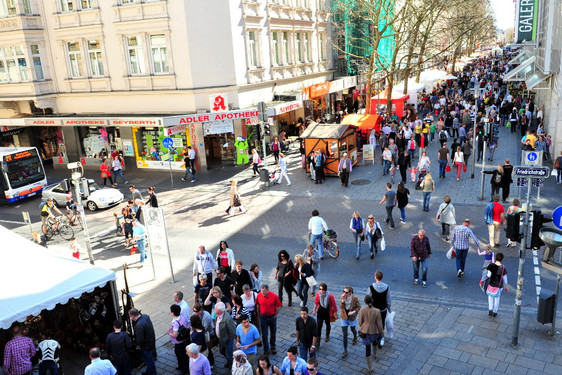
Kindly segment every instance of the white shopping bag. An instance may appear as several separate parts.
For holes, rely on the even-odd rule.
[[[392,338],[393,338],[395,332],[394,329],[394,318],[395,312],[393,311],[389,313],[387,313],[385,320],[385,324],[387,333],[387,337]]]
[[[381,240],[380,244],[381,250],[381,251],[385,251],[386,247],[386,242],[384,238],[384,236]]]

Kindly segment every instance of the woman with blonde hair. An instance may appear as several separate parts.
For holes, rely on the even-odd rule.
[[[464,165],[464,154],[461,150],[461,146],[457,146],[456,151],[453,158],[453,166],[455,166],[457,170],[457,181],[461,181],[460,180],[461,171]]]
[[[302,307],[306,306],[308,297],[309,285],[307,278],[314,275],[314,273],[310,264],[305,262],[303,257],[299,254],[294,256],[295,264],[295,268],[298,272],[298,278],[297,295],[301,298],[301,302],[300,306]]]
[[[222,291],[219,286],[214,286],[211,290],[209,294],[204,302],[204,306],[212,306],[212,314],[213,320],[215,317],[214,307],[217,302],[223,302],[225,305],[226,311],[230,313],[232,309],[231,301],[227,297],[223,295]]]
[[[244,213],[248,211],[242,206],[241,202],[240,195],[237,188],[237,181],[233,179],[234,180],[230,180],[231,185],[230,192],[230,205],[228,209],[226,211],[227,214],[230,214],[230,216],[234,216],[235,209],[238,208],[240,212]]]
[[[456,225],[456,219],[455,208],[451,202],[451,198],[448,194],[443,198],[443,202],[439,207],[436,215],[436,219],[441,223],[442,229],[442,238],[449,242],[450,234],[450,225]]]
[[[424,179],[421,183],[421,188],[423,196],[423,211],[428,212],[429,212],[429,205],[430,201],[431,193],[435,191],[435,184],[433,180],[432,175],[431,173],[427,173],[424,178]]]
[[[353,233],[356,246],[356,259],[359,260],[361,253],[361,245],[364,238],[365,228],[365,222],[360,216],[359,212],[355,211],[350,222],[350,229]]]
[[[490,174],[492,175],[490,180],[491,186],[491,201],[493,200],[493,196],[497,194],[499,195],[500,188],[502,187],[502,177],[504,173],[503,166],[499,163],[497,167],[495,170],[489,171],[483,171],[482,173],[486,174]]]

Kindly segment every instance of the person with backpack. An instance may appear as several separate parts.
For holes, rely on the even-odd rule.
[[[495,170],[487,171],[483,171],[482,173],[486,174],[490,174],[492,175],[490,180],[491,188],[491,202],[493,199],[494,195],[499,194],[500,190],[502,186],[503,176],[504,172],[503,167],[500,163]]]
[[[485,211],[485,221],[488,226],[489,240],[490,246],[495,247],[500,247],[500,226],[505,224],[506,220],[504,207],[499,203],[500,198],[501,197],[497,194],[492,197],[492,202],[487,205]]]
[[[500,297],[502,291],[505,287],[506,293],[509,292],[507,277],[507,269],[502,263],[504,256],[502,252],[496,254],[494,263],[487,266],[487,275],[490,280],[485,293],[488,295],[489,312],[489,316],[496,317],[499,307]]]
[[[511,130],[511,133],[514,133],[519,122],[520,118],[519,114],[517,113],[517,109],[515,108],[513,108],[512,112],[509,117],[509,121]]]
[[[361,218],[359,212],[355,211],[350,222],[350,230],[353,232],[356,246],[356,260],[359,260],[361,253],[361,244],[365,236],[364,237],[365,228],[365,224],[364,219]]]

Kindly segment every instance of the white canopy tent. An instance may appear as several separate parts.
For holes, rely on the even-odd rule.
[[[421,73],[420,76],[420,83],[427,85],[425,86],[432,89],[434,85],[438,80],[443,79],[443,77],[447,76],[447,72],[445,71],[434,69],[429,69],[431,70],[426,70]]]
[[[91,292],[97,287],[102,287],[108,283],[117,280],[114,272],[74,259],[53,255],[46,249],[1,226],[0,227],[0,237],[2,241],[0,248],[0,304],[0,329],[8,329],[14,321],[23,322],[30,315],[39,315],[43,309],[51,310],[58,304],[65,304],[72,298],[78,298],[85,292]],[[118,302],[115,287],[113,282],[113,302],[116,309]]]
[[[407,103],[417,105],[417,100],[418,96],[417,93],[425,89],[425,84],[416,82],[414,77],[408,80],[408,89],[407,94],[403,92],[404,88],[404,81],[401,82],[394,86],[394,90],[405,94],[409,95],[409,98],[407,99]]]

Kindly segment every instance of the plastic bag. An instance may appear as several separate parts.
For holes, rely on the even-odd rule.
[[[451,172],[451,168],[450,165],[447,165],[445,169],[445,172]]]
[[[393,311],[389,313],[388,312],[385,319],[385,323],[387,335],[387,337],[392,338],[393,338],[395,332],[394,327],[394,320],[395,312]]]
[[[386,247],[386,242],[384,238],[384,236],[381,240],[380,244],[381,250],[381,251],[385,251]]]
[[[448,259],[454,259],[456,257],[456,253],[453,247],[452,247],[447,251],[446,255]]]

